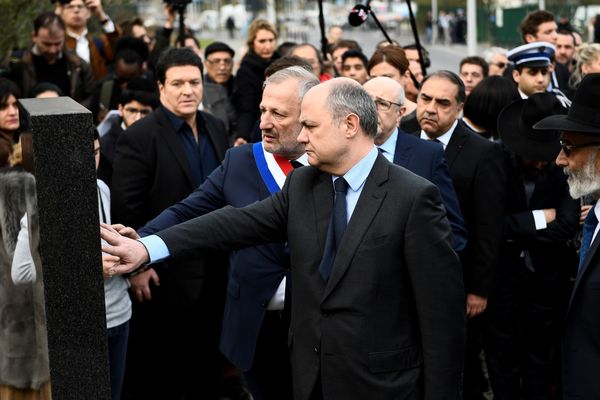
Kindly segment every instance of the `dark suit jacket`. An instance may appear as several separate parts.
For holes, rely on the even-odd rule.
[[[459,399],[465,335],[465,303],[460,264],[450,244],[450,228],[442,206],[438,189],[428,181],[390,163],[380,154],[366,181],[337,253],[329,282],[325,283],[318,271],[322,256],[333,203],[332,177],[309,166],[294,170],[281,191],[262,201],[241,209],[227,207],[158,233],[175,258],[192,248],[228,250],[287,239],[290,250],[293,282],[292,318],[288,342],[290,347],[295,400],[308,400],[320,372],[324,399]]]
[[[182,146],[167,116],[161,107],[136,123],[118,137],[113,167],[111,209],[113,221],[138,229],[165,209],[188,196],[195,188],[190,165]],[[197,266],[203,259],[194,258],[180,264],[177,272],[173,269],[156,268],[161,278],[161,287],[153,298],[159,301],[163,295],[177,304],[191,304],[198,298],[204,274],[204,269]],[[227,137],[222,122],[203,112],[198,113],[201,129],[207,132],[218,159],[222,160],[227,147]],[[203,260],[207,263],[217,262],[223,264],[224,255],[216,256]]]
[[[506,171],[504,154],[501,146],[482,137],[471,130],[459,121],[445,150],[445,155],[467,229],[469,240],[467,247],[461,256],[465,278],[465,288],[468,293],[488,297],[492,288],[502,237],[505,207],[506,185]]]
[[[273,243],[241,249],[230,254],[230,269],[221,340],[221,352],[241,370],[247,370],[252,366],[257,340],[268,303],[274,294],[283,278],[289,270],[289,255],[283,243]],[[260,174],[253,155],[253,145],[249,144],[230,149],[226,154],[223,164],[212,173],[200,187],[184,200],[167,209],[144,227],[139,230],[140,235],[145,236],[223,207],[229,205],[238,208],[266,198],[271,195]]]
[[[510,154],[506,156],[508,161],[507,202],[504,230],[504,237],[500,260],[502,270],[508,270],[522,259],[522,251],[527,251],[538,279],[558,281],[563,275],[559,273],[565,270],[573,263],[575,255],[572,249],[567,245],[567,241],[573,238],[578,227],[580,210],[579,201],[570,197],[566,178],[561,168],[551,163],[539,174],[535,181],[535,187],[528,205],[521,170],[518,166],[516,159]],[[546,229],[536,230],[532,210],[541,210],[550,208],[556,209],[556,219],[547,225]]]
[[[577,276],[567,312],[566,321],[563,337],[563,363],[562,367],[563,385],[563,400],[590,400],[600,398],[600,381],[597,373],[600,369],[600,321],[598,307],[600,303],[600,235],[596,235]]]
[[[394,163],[403,167],[435,184],[439,189],[446,211],[449,222],[452,229],[452,239],[453,249],[458,252],[462,251],[466,247],[467,241],[467,233],[455,190],[454,189],[444,154],[444,149],[440,144],[433,142],[420,140],[419,138],[409,135],[399,130],[394,156]]]

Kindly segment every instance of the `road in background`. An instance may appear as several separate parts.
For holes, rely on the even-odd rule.
[[[431,61],[431,66],[427,72],[431,72],[442,69],[446,69],[458,73],[459,64],[461,59],[467,56],[467,49],[466,45],[446,45],[438,44],[434,45],[424,44],[429,52]],[[366,30],[362,28],[349,28],[344,30],[343,38],[357,40],[361,45],[365,54],[369,57],[373,52],[377,44],[385,38],[379,30]],[[305,29],[297,30],[289,29],[287,35],[279,39],[278,43],[285,41],[301,42],[305,40],[315,45],[320,49],[320,32],[318,30],[311,30]],[[245,38],[237,37],[234,39],[229,39],[227,32],[218,32],[212,31],[199,34],[201,38],[207,40],[219,40],[227,43],[236,50],[236,57],[237,61],[245,45]],[[389,34],[391,38],[398,41],[401,45],[405,45],[414,43],[414,39],[410,30],[405,27],[399,31],[390,31]],[[481,55],[485,47],[479,45],[478,54]]]

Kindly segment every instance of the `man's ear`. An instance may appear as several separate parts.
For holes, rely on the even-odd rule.
[[[526,34],[524,35],[524,39],[526,43],[526,44],[530,43],[538,41],[537,40],[537,39],[534,35],[530,34]]]
[[[513,80],[518,84],[520,80],[520,74],[518,70],[517,69],[513,69],[512,74]]]
[[[345,122],[346,124],[346,137],[351,138],[349,137],[353,137],[359,132],[360,128],[360,121],[359,117],[355,114],[351,113],[346,116]]]

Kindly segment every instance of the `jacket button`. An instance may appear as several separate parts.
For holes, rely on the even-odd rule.
[[[319,354],[319,348],[316,346],[314,346],[313,349],[313,351],[315,354]]]
[[[268,306],[268,302],[266,301],[264,302],[262,302],[261,305],[264,309],[265,308]]]

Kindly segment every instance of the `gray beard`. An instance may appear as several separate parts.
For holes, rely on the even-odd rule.
[[[597,199],[600,195],[600,172],[596,170],[597,152],[591,152],[587,161],[582,169],[578,171],[571,171],[564,167],[564,171],[568,178],[569,191],[570,195],[574,200],[586,196],[591,196]]]

